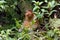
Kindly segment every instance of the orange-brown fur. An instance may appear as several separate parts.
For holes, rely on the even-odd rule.
[[[24,27],[31,28],[33,27],[31,26],[38,28],[36,27],[40,24],[39,23],[37,19],[35,21],[36,21],[33,25],[29,25],[32,23],[29,22],[32,22],[32,19],[34,22],[33,18],[34,20],[34,15],[32,11],[31,10],[27,10],[25,14],[25,19],[23,23]]]

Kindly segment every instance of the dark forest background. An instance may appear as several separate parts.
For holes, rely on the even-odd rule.
[[[46,31],[46,35],[45,35],[45,32],[41,32],[41,35],[40,36],[42,37],[42,39],[39,39],[39,35],[38,34],[40,34],[40,33],[37,32],[38,34],[36,34],[38,37],[36,37],[36,40],[43,40],[43,39],[46,40],[47,39],[47,40],[60,40],[60,30],[58,28],[60,28],[60,24],[59,24],[60,23],[60,0],[0,0],[0,33],[1,35],[0,36],[1,38],[0,38],[1,40],[17,40],[17,39],[20,39],[21,36],[21,40],[30,40],[31,37],[30,34],[28,34],[28,30],[26,29],[23,30],[21,33],[18,32],[18,29],[20,29],[21,26],[22,24],[24,19],[24,14],[25,14],[25,11],[31,9],[34,13],[38,13],[36,15],[38,19],[40,20],[40,25],[41,25],[41,27],[43,27],[43,30],[45,30],[45,28],[44,27],[46,27],[47,31]],[[54,24],[54,20],[56,22],[55,20],[57,19],[57,24]],[[56,14],[57,18],[55,19],[54,16]],[[53,21],[53,23],[51,22],[50,21],[52,20]],[[39,15],[39,11],[41,14]],[[27,35],[25,37],[22,36]],[[31,39],[31,40],[33,40],[34,38]],[[59,25],[57,25],[58,23]],[[57,28],[56,26],[58,26]],[[53,26],[55,26],[53,27]],[[32,34],[33,35],[33,33]],[[4,38],[4,37],[6,37]],[[10,37],[12,37],[10,38]],[[13,39],[13,38],[15,38]],[[34,4],[35,4],[35,5]],[[40,19],[41,19],[41,20]],[[13,32],[12,31],[13,31]],[[35,37],[35,36],[34,37]],[[23,38],[22,37],[23,37]],[[44,37],[44,38],[43,37]],[[57,39],[56,39],[57,38]]]

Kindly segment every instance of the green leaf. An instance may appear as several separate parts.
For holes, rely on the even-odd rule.
[[[53,37],[54,35],[54,31],[51,30],[47,32],[47,34],[49,37]]]
[[[56,10],[52,10],[49,14],[49,16],[54,12],[58,12]]]
[[[0,4],[6,3],[6,1],[0,1]]]
[[[39,6],[35,6],[33,9],[33,11],[35,11],[39,10]]]

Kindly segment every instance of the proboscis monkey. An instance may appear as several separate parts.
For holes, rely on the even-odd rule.
[[[37,28],[39,24],[38,20],[36,19],[34,14],[33,14],[32,10],[27,10],[25,14],[25,19],[23,23],[24,27],[29,28]]]

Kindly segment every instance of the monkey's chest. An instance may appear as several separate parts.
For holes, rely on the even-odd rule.
[[[24,23],[24,27],[30,28],[34,28],[33,27],[35,23],[35,20],[31,20],[33,21],[28,22],[30,21],[25,21]]]

